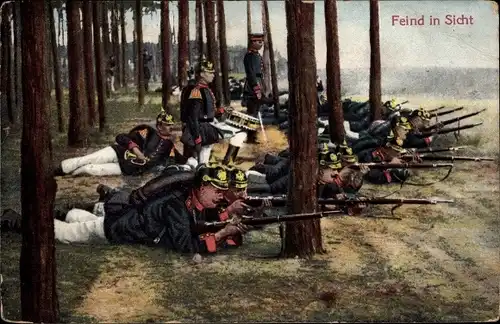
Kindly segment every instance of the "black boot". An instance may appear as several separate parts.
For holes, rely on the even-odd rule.
[[[240,148],[236,146],[230,144],[227,150],[222,163],[226,165],[231,161],[235,162],[235,159],[238,153]]]
[[[115,190],[107,185],[99,184],[96,189],[96,191],[99,195],[99,201],[105,201],[109,196],[111,194],[115,192]]]
[[[62,169],[62,167],[61,163],[59,163],[54,166],[54,176],[64,176],[65,174]]]
[[[2,232],[13,231],[11,232],[21,233],[21,226],[22,216],[18,213],[15,211],[11,209],[6,209],[0,218],[0,229]]]
[[[65,221],[67,213],[67,212],[58,209],[54,209],[54,218],[60,221]]]

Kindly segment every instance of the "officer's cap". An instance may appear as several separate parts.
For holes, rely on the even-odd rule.
[[[353,153],[352,148],[348,146],[347,142],[344,139],[344,141],[338,148],[338,153],[340,153],[342,161],[349,163],[356,163],[358,160],[357,156]]]
[[[250,41],[263,41],[264,39],[264,34],[262,33],[252,33],[248,35]]]

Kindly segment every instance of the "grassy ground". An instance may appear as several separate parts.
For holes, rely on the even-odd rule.
[[[498,190],[500,186],[497,163],[481,163],[456,163],[455,171],[447,180],[427,187],[405,186],[393,196],[410,197],[442,197],[456,200],[452,205],[420,206],[403,206],[397,212],[404,220],[382,220],[342,217],[321,220],[326,253],[309,260],[290,259],[282,260],[263,258],[277,253],[280,247],[278,231],[274,225],[262,231],[249,233],[242,248],[207,257],[201,264],[194,264],[188,257],[167,253],[161,250],[135,246],[71,245],[57,244],[58,288],[62,322],[229,321],[462,321],[488,320],[498,316],[499,282]],[[159,110],[160,96],[149,94],[144,112],[140,112],[132,96],[116,95],[108,101],[109,129],[103,134],[92,134],[88,149],[67,149],[65,135],[54,133],[54,160],[87,153],[109,144],[117,133],[154,117]],[[484,119],[486,125],[466,131],[459,142],[475,146],[466,154],[492,154],[498,152],[498,102],[460,102],[450,101],[443,104],[458,106],[465,105],[468,112],[483,106],[490,109],[474,119]],[[5,315],[10,319],[20,319],[18,264],[21,242],[17,235],[2,232],[1,271],[5,281],[3,289]],[[19,140],[13,134],[2,148],[2,208],[19,208]],[[96,184],[123,185],[130,180],[117,177],[91,178],[58,177],[57,205],[72,201],[94,201],[97,197],[95,190]],[[268,142],[258,147],[244,147],[239,156],[257,158],[267,150],[276,151],[286,146],[286,139],[275,129],[267,129]],[[375,186],[366,184],[361,191],[368,195],[382,196],[396,190],[399,186]],[[421,103],[430,108],[440,106],[440,102],[411,97],[411,103]],[[373,215],[389,214],[390,207],[382,206],[366,211]],[[216,145],[216,157],[224,155],[225,145]],[[452,142],[452,136],[438,138],[442,145]],[[142,177],[136,184],[148,180]]]

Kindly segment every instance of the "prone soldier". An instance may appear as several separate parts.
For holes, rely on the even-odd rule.
[[[55,175],[88,175],[95,176],[118,175],[138,175],[150,170],[154,167],[160,165],[165,164],[169,158],[173,149],[178,161],[184,160],[181,155],[175,148],[171,136],[171,127],[174,123],[172,115],[162,112],[156,117],[156,129],[148,125],[140,125],[131,130],[128,134],[120,134],[116,136],[116,144],[109,146],[90,154],[84,156],[66,159],[56,166]]]

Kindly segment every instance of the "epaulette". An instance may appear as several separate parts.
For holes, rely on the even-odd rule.
[[[195,87],[191,92],[189,98],[187,99],[202,99],[202,96],[199,88],[197,87]]]
[[[140,129],[139,133],[144,139],[146,138],[148,133],[148,129],[146,128],[141,130]]]

